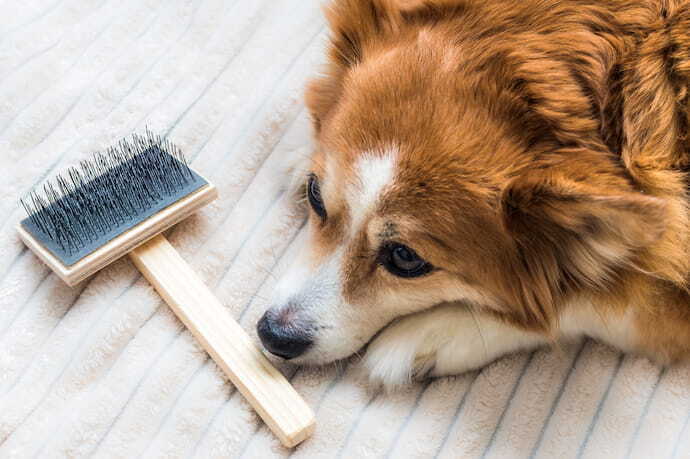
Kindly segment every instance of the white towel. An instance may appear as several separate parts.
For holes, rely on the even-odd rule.
[[[67,287],[21,244],[13,228],[23,216],[17,199],[45,177],[145,126],[165,134],[182,147],[198,169],[219,187],[222,199],[170,231],[170,239],[250,334],[265,307],[277,274],[291,260],[302,234],[304,215],[282,192],[286,162],[310,149],[310,125],[302,100],[303,83],[318,71],[327,33],[318,0],[0,0],[0,240],[0,457],[258,457],[521,457],[690,457],[690,364],[663,370],[644,359],[626,356],[595,342],[507,357],[478,372],[416,384],[389,395],[369,389],[356,362],[317,369],[281,367],[317,414],[315,435],[291,452],[280,445],[127,259],[120,260],[75,288]]]

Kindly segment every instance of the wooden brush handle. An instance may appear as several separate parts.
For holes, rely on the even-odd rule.
[[[149,281],[238,389],[256,410],[264,421],[286,447],[293,447],[308,437],[314,430],[314,416],[310,408],[285,378],[266,358],[230,314],[180,256],[163,235],[158,235],[130,252],[130,257],[141,272]]]

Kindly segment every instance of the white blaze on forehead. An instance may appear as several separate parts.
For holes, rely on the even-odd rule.
[[[390,149],[381,154],[366,153],[359,158],[354,170],[355,176],[353,182],[347,189],[347,198],[352,219],[352,230],[357,231],[367,215],[377,203],[381,195],[392,183],[395,176],[396,158],[395,151]]]

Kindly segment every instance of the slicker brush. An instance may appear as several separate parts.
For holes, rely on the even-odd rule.
[[[214,186],[190,168],[181,151],[170,142],[147,131],[145,135],[135,135],[67,170],[20,200],[28,215],[17,227],[20,237],[30,249],[71,287],[126,254],[196,338],[285,446],[294,447],[314,431],[313,412],[286,379],[266,358],[228,312],[161,233],[216,198],[218,194]]]

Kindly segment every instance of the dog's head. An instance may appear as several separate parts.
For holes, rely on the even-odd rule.
[[[595,36],[575,42],[549,43],[530,33],[517,40],[510,24],[523,24],[519,11],[507,16],[499,9],[488,19],[485,12],[445,6],[402,9],[375,0],[340,0],[328,10],[333,35],[327,74],[310,85],[306,98],[314,120],[317,146],[303,180],[310,209],[307,244],[277,287],[274,303],[257,325],[264,345],[274,354],[301,362],[321,363],[349,356],[394,318],[449,301],[463,301],[485,308],[521,326],[548,332],[564,297],[575,291],[603,288],[622,270],[636,262],[636,255],[658,239],[664,228],[664,203],[635,192],[622,164],[612,151],[621,134],[613,121],[601,117],[597,100],[606,97],[610,67]],[[576,65],[563,60],[563,46],[578,46],[595,56]]]

